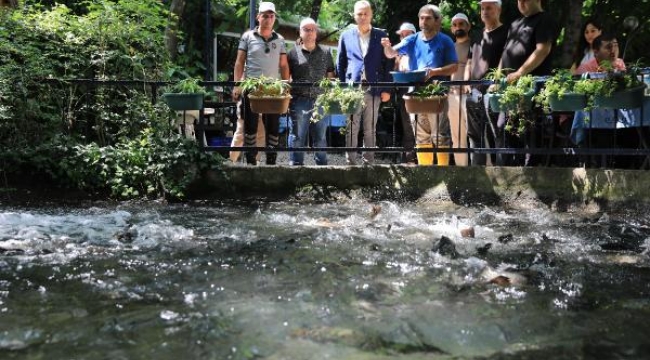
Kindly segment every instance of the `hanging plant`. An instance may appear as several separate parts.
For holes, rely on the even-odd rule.
[[[322,93],[317,96],[312,113],[311,122],[319,122],[326,114],[353,114],[359,111],[365,104],[364,100],[366,91],[361,86],[355,87],[350,85],[346,86],[341,86],[340,80],[323,79],[318,84],[319,88],[322,89]],[[322,108],[322,112],[318,110]]]

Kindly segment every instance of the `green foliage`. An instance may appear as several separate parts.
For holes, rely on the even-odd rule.
[[[161,103],[153,104],[151,98],[157,95],[158,90],[142,83],[120,85],[104,84],[103,80],[130,80],[159,81],[168,80],[171,69],[169,57],[165,49],[164,32],[169,16],[164,3],[157,0],[95,0],[75,3],[74,11],[63,5],[40,6],[27,4],[18,10],[0,13],[0,172],[4,179],[44,179],[58,186],[79,188],[92,193],[106,193],[115,198],[162,197],[183,197],[187,186],[202,170],[219,165],[220,157],[200,151],[195,144],[176,135],[171,126],[176,115]],[[95,84],[71,79],[95,79]],[[187,90],[194,85],[189,82],[183,86]]]
[[[345,114],[353,113],[355,109],[365,106],[364,99],[366,91],[360,87],[356,88],[350,85],[343,87],[338,79],[323,79],[318,83],[319,87],[323,92],[318,95],[314,104],[314,108],[311,119],[312,122],[317,122],[322,119],[324,114],[330,114],[333,110],[332,105]],[[318,110],[322,108],[322,112]]]
[[[240,85],[241,89],[249,93],[249,95],[264,97],[285,97],[290,95],[290,86],[288,82],[280,79],[276,79],[263,76],[258,77],[245,78]]]
[[[524,134],[528,127],[532,124],[534,120],[531,113],[532,107],[532,99],[534,95],[534,77],[530,75],[526,75],[519,78],[515,84],[511,84],[504,86],[502,84],[497,93],[501,107],[505,109],[508,115],[508,121],[505,126],[505,130],[520,135]]]
[[[444,86],[437,82],[433,82],[424,87],[421,87],[410,93],[409,95],[419,98],[428,98],[447,95],[449,90],[447,86]]]
[[[558,69],[554,71],[554,75],[546,80],[543,89],[534,97],[534,101],[542,106],[546,111],[550,111],[549,99],[555,96],[561,99],[568,93],[577,93],[574,88],[576,82],[570,70],[566,69]]]
[[[181,199],[186,196],[185,190],[204,171],[210,169],[218,169],[223,159],[217,154],[205,152],[198,148],[196,143],[177,135],[161,137],[152,129],[145,129],[133,139],[127,139],[114,145],[102,147],[95,143],[81,144],[69,137],[62,137],[45,144],[23,149],[0,149],[0,161],[7,172],[46,180],[51,184],[65,188],[74,188],[86,191],[92,194],[107,195],[115,199],[148,198],[168,198]]]
[[[204,87],[200,84],[201,80],[197,78],[187,78],[174,83],[170,88],[170,92],[174,93],[195,94],[206,94],[207,92]]]

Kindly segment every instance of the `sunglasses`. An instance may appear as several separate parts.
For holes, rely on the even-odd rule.
[[[270,48],[268,43],[265,43],[265,48],[264,52],[267,54],[270,53]]]

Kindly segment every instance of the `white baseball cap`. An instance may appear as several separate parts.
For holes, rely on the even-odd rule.
[[[413,24],[408,22],[403,22],[405,23],[402,23],[399,29],[399,30],[396,31],[396,33],[401,35],[401,32],[404,31],[411,31],[416,34],[417,30]]]
[[[466,15],[462,13],[458,13],[454,15],[451,20],[452,22],[455,20],[459,19],[463,20],[468,24],[470,24],[469,20],[467,16],[468,15]]]
[[[269,11],[276,13],[275,7],[274,3],[270,2],[260,2],[258,13],[263,13]]]
[[[312,18],[308,17],[307,17],[300,22],[300,26],[298,27],[302,28],[309,25],[313,25],[317,27],[318,27],[318,25]]]
[[[501,0],[480,0],[480,3],[493,3],[499,6],[501,6],[502,2]]]

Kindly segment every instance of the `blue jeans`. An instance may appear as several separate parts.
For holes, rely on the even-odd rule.
[[[303,97],[297,97],[292,100],[290,110],[292,121],[292,132],[291,136],[290,147],[307,147],[309,144],[309,135],[313,140],[314,147],[327,147],[326,133],[330,120],[330,116],[326,115],[322,119],[315,123],[310,122],[315,99]],[[304,152],[290,152],[290,160],[293,165],[304,165]],[[317,165],[327,165],[327,157],[326,152],[316,152],[314,158]]]

